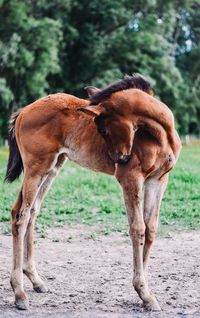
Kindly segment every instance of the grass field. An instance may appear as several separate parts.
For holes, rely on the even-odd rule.
[[[96,223],[103,224],[99,227],[106,234],[112,231],[118,231],[127,232],[127,225],[126,214],[123,203],[122,194],[118,184],[113,177],[88,171],[70,162],[65,165],[50,191],[42,206],[40,214],[37,221],[37,229],[44,237],[47,226],[58,226],[66,222],[74,222],[92,224]],[[193,229],[200,228],[200,145],[190,145],[183,148],[181,156],[175,169],[171,172],[169,184],[161,207],[160,224],[160,231],[168,230],[187,229]],[[20,179],[12,184],[3,183],[8,153],[4,150],[0,150],[0,220],[3,224],[4,232],[10,232],[10,209],[12,204],[16,198],[20,185]]]

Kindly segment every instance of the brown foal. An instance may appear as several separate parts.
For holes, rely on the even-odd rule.
[[[115,176],[122,188],[128,217],[130,235],[133,247],[133,260],[134,270],[133,285],[146,308],[150,310],[160,310],[159,305],[154,295],[149,289],[146,278],[146,272],[149,255],[156,233],[160,205],[168,180],[168,173],[174,166],[180,153],[181,145],[180,140],[175,130],[173,115],[167,106],[151,96],[151,90],[148,82],[138,75],[126,78],[101,90],[92,87],[88,87],[89,101],[65,94],[55,94],[44,97],[18,111],[11,117],[10,126],[10,152],[6,180],[12,182],[24,171],[24,177],[21,189],[12,210],[13,258],[13,265],[11,277],[11,283],[15,296],[15,304],[18,309],[28,309],[28,301],[23,286],[23,272],[30,279],[36,292],[46,292],[47,288],[37,272],[34,261],[33,248],[34,224],[43,199],[64,162],[68,159],[94,171],[106,173]],[[144,186],[144,202],[142,206],[142,198],[143,184]]]

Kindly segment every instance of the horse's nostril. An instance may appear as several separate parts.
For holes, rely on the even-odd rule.
[[[169,162],[173,161],[173,157],[172,154],[169,154],[168,156],[168,160]]]

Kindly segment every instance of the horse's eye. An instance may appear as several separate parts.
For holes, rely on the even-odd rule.
[[[99,133],[104,137],[105,137],[109,134],[108,133],[105,128],[99,128]]]

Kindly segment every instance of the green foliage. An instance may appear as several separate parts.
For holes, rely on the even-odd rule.
[[[21,107],[50,92],[64,91],[84,97],[83,87],[89,85],[103,86],[121,77],[126,73],[139,72],[147,76],[153,84],[156,96],[165,102],[174,112],[178,130],[182,133],[200,133],[200,127],[199,123],[200,113],[200,5],[198,0],[165,0],[142,0],[138,1],[124,0],[117,1],[111,0],[74,0],[56,0],[52,1],[42,0],[35,1],[27,0],[0,0],[0,20],[4,22],[0,26],[0,135],[6,138],[6,122],[10,113],[17,108]]]
[[[59,45],[62,39],[61,26],[58,21],[42,16],[37,18],[33,16],[28,2],[21,0],[10,0],[2,3],[0,9],[0,19],[2,22],[0,28],[0,75],[1,79],[0,98],[0,111],[2,122],[1,121],[0,132],[5,138],[5,128],[8,114],[18,107],[21,107],[45,94],[49,86],[48,80],[48,76],[56,73],[60,71],[59,61],[58,57]]]
[[[82,168],[70,162],[68,162],[61,171],[45,200],[37,220],[37,229],[44,237],[46,228],[53,225],[61,225],[67,222],[72,222],[92,224],[99,224],[100,228],[103,228],[104,233],[108,233],[111,231],[121,231],[126,233],[128,228],[127,219],[120,187],[113,177],[106,175],[95,173]],[[184,146],[180,159],[176,167],[170,174],[170,178],[169,185],[162,203],[160,218],[160,231],[183,229],[195,229],[200,228],[199,216],[200,202],[199,185],[200,181],[199,168],[200,146],[197,145],[193,146]],[[10,184],[3,184],[3,180],[6,168],[7,152],[0,150],[0,190],[1,194],[0,203],[0,221],[4,223],[7,232],[10,220],[10,213],[11,207],[16,198],[20,185],[20,181]]]

